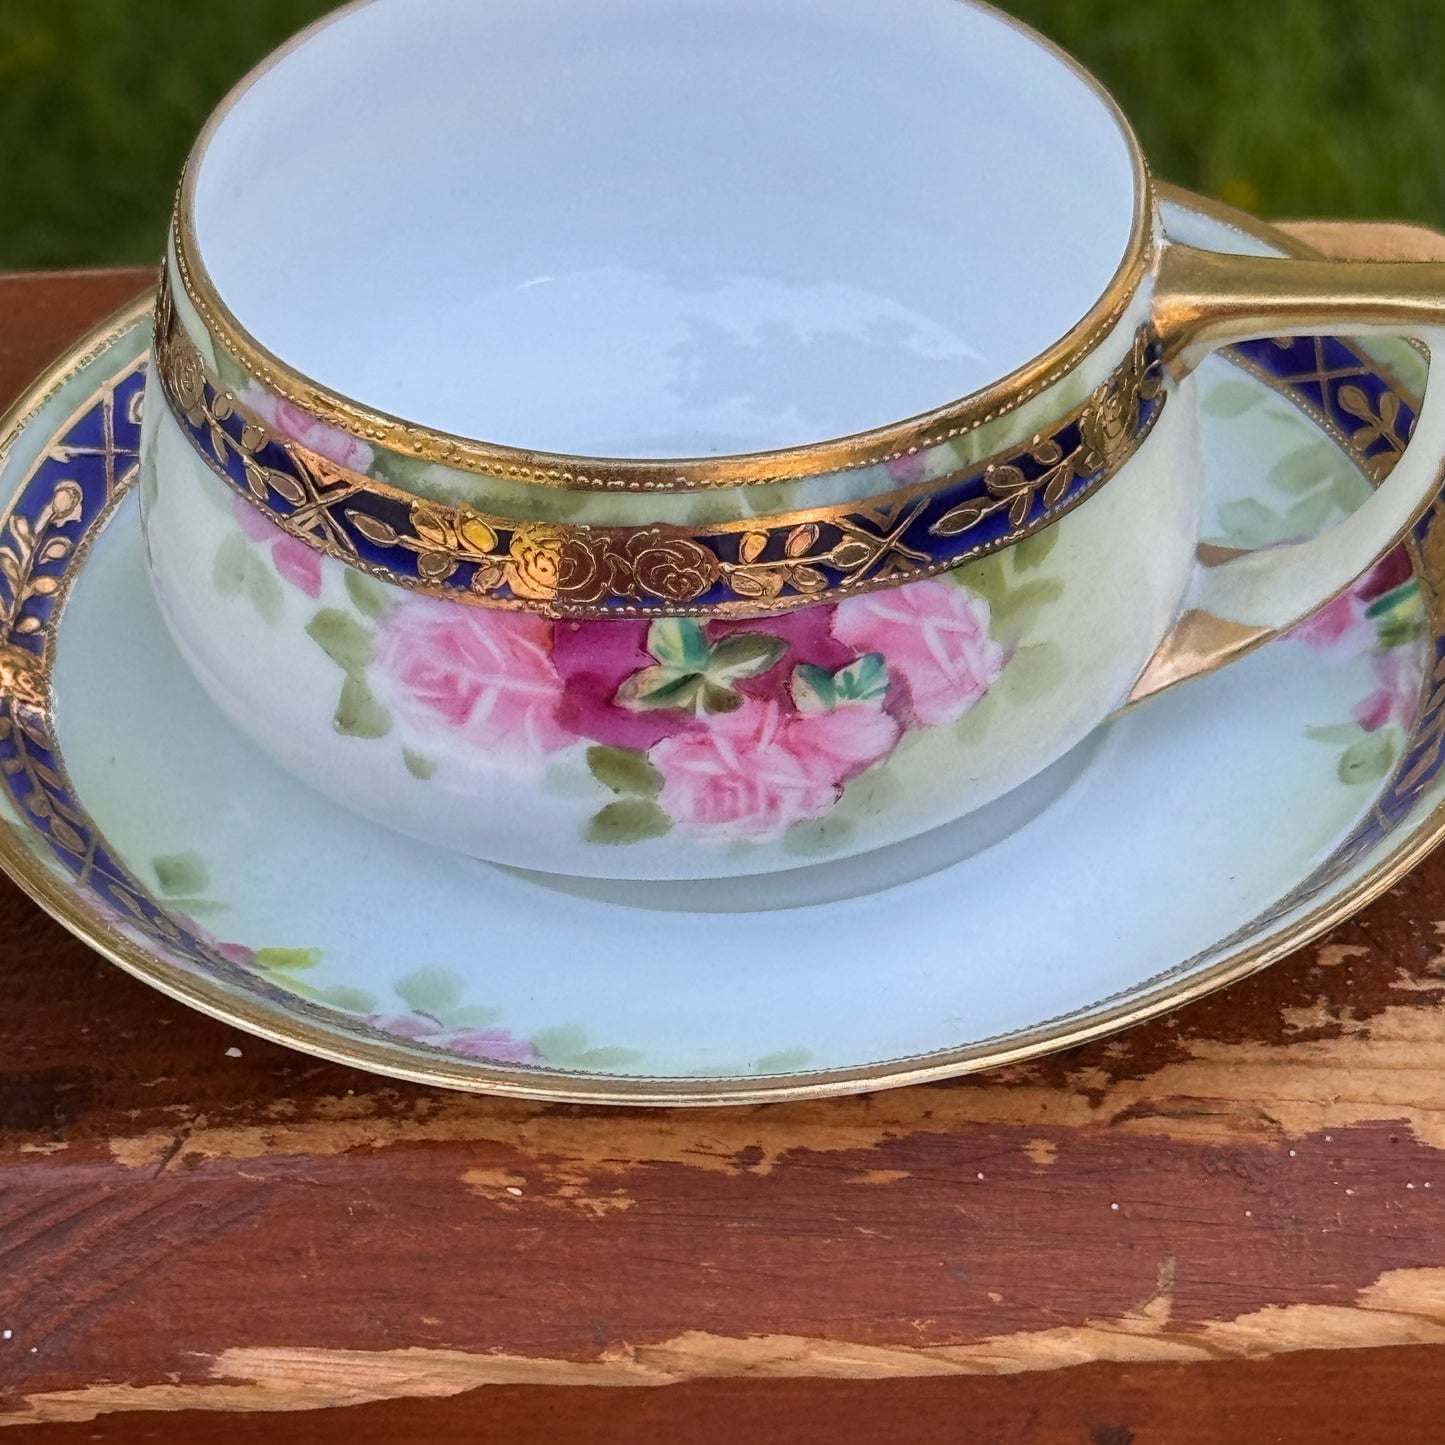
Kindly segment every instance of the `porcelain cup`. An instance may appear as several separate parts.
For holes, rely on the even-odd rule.
[[[176,643],[219,706],[285,769],[358,811],[429,841],[522,868],[614,878],[671,879],[755,874],[860,853],[951,822],[1037,775],[1122,707],[1248,651],[1338,593],[1395,542],[1439,485],[1445,414],[1432,382],[1419,414],[1362,394],[1344,408],[1391,444],[1372,500],[1326,536],[1247,555],[1198,554],[1202,465],[1192,371],[1214,348],[1254,339],[1392,332],[1431,347],[1445,336],[1445,267],[1213,255],[1166,241],[1149,172],[1126,120],[1094,80],[1042,38],[989,7],[954,0],[366,0],[332,14],[242,82],[201,135],[184,177],[162,281],[144,423],[143,510],[154,588]],[[1321,411],[1340,420],[1320,345]]]

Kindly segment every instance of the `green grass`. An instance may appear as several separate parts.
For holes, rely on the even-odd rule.
[[[1270,215],[1394,216],[1445,226],[1445,0],[1140,0],[1008,0],[1006,7],[1059,40],[1105,79],[1133,118],[1157,174]],[[151,261],[156,258],[180,166],[192,136],[232,82],[287,35],[330,8],[329,0],[0,0],[0,268]],[[1067,225],[1068,217],[1048,218],[1043,197],[1037,223]]]

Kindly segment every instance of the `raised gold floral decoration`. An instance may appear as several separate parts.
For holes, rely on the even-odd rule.
[[[789,608],[936,575],[1027,538],[1088,498],[1129,460],[1155,423],[1165,397],[1156,339],[1141,328],[1124,363],[1056,427],[1001,455],[900,486],[872,500],[691,528],[663,525],[620,527],[517,520],[422,498],[337,460],[368,452],[356,439],[338,435],[316,440],[312,419],[302,417],[292,430],[307,432],[305,441],[262,419],[249,390],[243,398],[219,385],[179,323],[163,288],[157,311],[157,344],[163,387],[175,417],[212,470],[291,535],[388,581],[466,602],[572,616],[749,614]]]

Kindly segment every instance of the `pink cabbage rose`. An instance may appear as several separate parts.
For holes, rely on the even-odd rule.
[[[1385,650],[1372,660],[1377,688],[1356,710],[1356,721],[1367,731],[1374,732],[1392,723],[1408,728],[1413,724],[1420,704],[1425,674],[1425,649],[1417,644]]]
[[[339,466],[364,472],[374,462],[374,451],[367,443],[321,421],[288,402],[272,395],[253,382],[247,386],[240,399],[242,405],[250,411],[278,438],[290,440]]]
[[[492,1062],[535,1064],[541,1062],[541,1056],[529,1041],[516,1038],[503,1029],[451,1028],[429,1015],[412,1013],[394,1016],[371,1016],[366,1021],[381,1031],[455,1053]]]
[[[233,508],[243,530],[254,541],[270,545],[275,569],[286,580],[313,599],[319,599],[322,588],[322,554],[299,539],[284,532],[254,506],[238,496],[233,499]]]
[[[423,596],[411,596],[379,625],[371,680],[375,694],[417,734],[455,739],[465,745],[471,760],[509,769],[538,770],[548,756],[576,740],[556,719],[565,687],[551,659],[551,622],[534,614],[477,608]]]
[[[932,726],[956,721],[981,699],[1000,675],[1007,660],[1006,650],[989,637],[990,612],[987,603],[951,581],[923,580],[895,589],[848,598],[838,605],[833,622],[834,637],[861,653],[882,653],[895,686],[901,683],[907,688],[914,717],[919,725]]]
[[[657,744],[648,756],[665,777],[659,803],[670,817],[696,835],[723,840],[769,841],[780,836],[796,823],[825,815],[837,803],[844,782],[891,749],[898,737],[897,724],[877,707],[861,704],[841,708],[835,714],[807,716],[787,711],[777,703],[749,700],[738,711],[709,718],[706,726],[684,731]]]
[[[1411,580],[1413,569],[1407,549],[1400,547],[1385,557],[1349,590],[1296,626],[1288,636],[1323,654],[1332,662],[1346,662],[1370,649],[1376,641],[1376,628],[1366,614],[1372,601]]]
[[[789,720],[788,735],[792,744],[818,760],[835,785],[839,786],[893,751],[901,732],[898,722],[879,705],[871,703],[843,704],[831,712],[797,715]]]
[[[1289,636],[1336,662],[1345,662],[1368,650],[1375,641],[1376,629],[1366,615],[1369,603],[1353,589],[1338,597],[1294,628]]]

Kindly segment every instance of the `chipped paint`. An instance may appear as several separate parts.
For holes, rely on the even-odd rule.
[[[277,1347],[228,1350],[211,1360],[210,1383],[140,1387],[109,1386],[29,1396],[22,1412],[0,1418],[0,1425],[88,1421],[116,1411],[302,1411],[397,1399],[445,1398],[489,1385],[651,1387],[721,1377],[875,1380],[963,1375],[1012,1375],[1099,1362],[1131,1364],[1192,1363],[1320,1350],[1445,1344],[1445,1268],[1391,1271],[1360,1293],[1353,1305],[1278,1305],[1186,1329],[1169,1329],[1168,1302],[1174,1262],[1164,1261],[1156,1295],[1120,1317],[1045,1330],[995,1336],[962,1346],[875,1346],[783,1335],[734,1338],[693,1331],[654,1346],[612,1346],[594,1361],[580,1362],[420,1348],[378,1352]]]
[[[978,1127],[1061,1130],[1106,1129],[1120,1134],[1196,1142],[1290,1141],[1330,1128],[1397,1118],[1422,1144],[1445,1148],[1445,1036],[1435,1012],[1395,1005],[1367,1020],[1338,1019],[1339,1035],[1277,1044],[1238,1044],[1196,1040],[1184,1046],[1187,1056],[1137,1079],[1114,1079],[1098,1067],[1077,1070],[1062,1088],[1000,1076],[967,1086],[929,1085],[888,1094],[721,1111],[612,1112],[581,1121],[575,1112],[546,1105],[458,1096],[428,1097],[413,1111],[385,1115],[369,1095],[329,1099],[312,1119],[277,1128],[196,1121],[180,1152],[186,1164],[293,1156],[321,1157],[425,1141],[487,1143],[512,1151],[554,1189],[663,1163],[729,1175],[766,1173],[790,1156],[859,1151],[906,1135],[952,1135]],[[127,1168],[152,1170],[175,1151],[183,1129],[159,1129],[108,1141],[113,1160]]]

